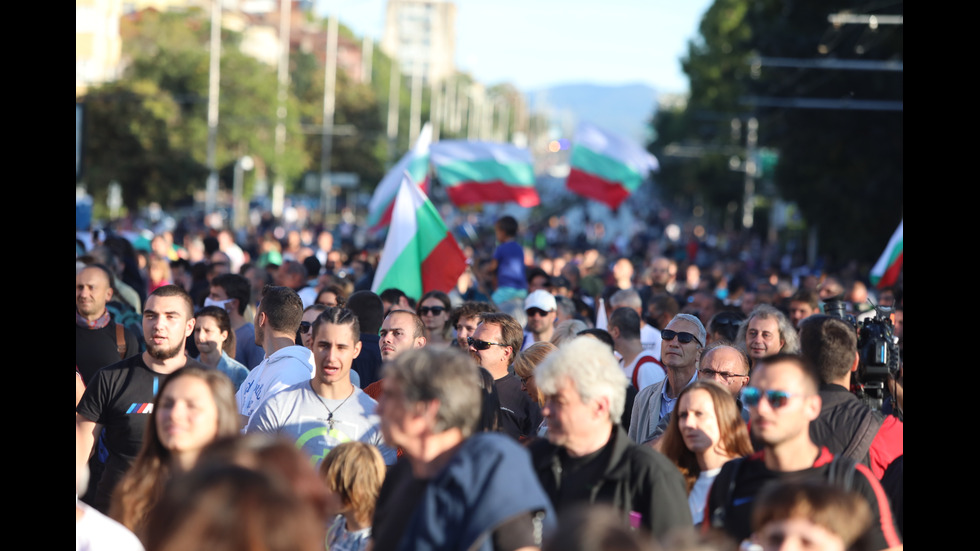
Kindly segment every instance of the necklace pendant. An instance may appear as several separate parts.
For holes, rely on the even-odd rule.
[[[328,416],[327,422],[330,430],[333,430],[334,428],[333,414],[331,411]]]

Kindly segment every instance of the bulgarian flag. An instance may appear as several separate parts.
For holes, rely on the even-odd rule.
[[[505,143],[452,140],[436,142],[431,148],[431,159],[437,176],[446,190],[451,201],[458,206],[464,205],[513,201],[524,207],[532,207],[541,203],[536,189],[532,158],[529,150]]]
[[[872,269],[870,275],[871,283],[878,288],[883,288],[895,284],[903,265],[903,230],[904,220],[902,220],[897,229],[891,237],[885,250]]]
[[[636,144],[609,133],[589,123],[582,122],[577,128],[570,158],[570,171],[566,181],[567,188],[581,196],[600,201],[615,209],[634,191],[638,188],[651,170],[655,171],[659,169],[658,161],[654,156]]]
[[[371,291],[379,293],[389,288],[397,288],[417,301],[427,291],[438,290],[448,293],[456,284],[459,277],[466,269],[466,258],[434,206],[425,194],[414,182],[410,174],[405,172],[395,199],[389,229],[374,278]]]
[[[387,228],[390,222],[394,201],[405,172],[409,173],[412,182],[427,192],[428,180],[427,176],[432,132],[430,124],[426,123],[421,130],[413,148],[398,161],[377,186],[368,206],[367,227],[369,232],[376,234]]]

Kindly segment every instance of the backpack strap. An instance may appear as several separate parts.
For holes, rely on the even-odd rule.
[[[710,522],[712,527],[721,530],[725,528],[726,517],[732,502],[738,474],[741,467],[745,460],[745,457],[738,457],[727,462],[726,466],[731,465],[730,470],[723,467],[722,471],[715,480],[711,491],[714,487],[723,488],[723,493],[717,501],[718,505],[711,511]],[[727,474],[728,478],[727,483],[722,476]]]
[[[117,348],[117,352],[121,359],[125,359],[127,350],[127,346],[125,340],[125,336],[124,329],[121,324],[114,323],[115,329],[116,340]]]
[[[651,356],[643,356],[637,363],[634,369],[632,376],[632,383],[634,387],[638,390],[640,390],[638,382],[638,375],[640,371],[641,366],[651,362],[657,364],[664,372],[666,375],[666,370],[662,363],[655,358]]]
[[[851,491],[854,487],[854,482],[857,462],[852,458],[843,455],[839,455],[834,457],[829,465],[827,473],[827,482],[832,485],[847,491]]]
[[[868,454],[871,445],[875,437],[883,422],[883,418],[873,410],[868,409],[859,423],[852,439],[848,444],[846,448],[840,455],[859,461],[865,462],[870,467],[870,460]]]

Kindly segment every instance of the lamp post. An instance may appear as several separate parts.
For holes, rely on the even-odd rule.
[[[243,180],[244,172],[254,169],[254,162],[252,157],[245,155],[237,159],[234,166],[233,191],[233,206],[232,227],[235,231],[244,228],[247,223],[247,209],[244,204],[243,191]]]

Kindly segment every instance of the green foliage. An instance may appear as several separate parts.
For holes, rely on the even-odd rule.
[[[903,92],[902,72],[761,66],[753,70],[752,59],[761,58],[868,60],[903,60],[902,26],[882,26],[873,32],[863,25],[845,25],[835,30],[827,21],[828,14],[849,11],[853,13],[902,14],[902,3],[876,8],[845,0],[716,0],[702,20],[699,40],[691,41],[683,66],[690,79],[691,92],[686,108],[659,111],[653,121],[658,139],[649,147],[661,160],[662,172],[658,180],[670,199],[703,198],[709,220],[719,220],[732,202],[741,200],[743,175],[726,168],[732,154],[744,160],[745,122],[751,115],[759,119],[758,146],[774,149],[780,155],[771,188],[783,199],[796,202],[808,226],[817,228],[821,254],[832,261],[854,258],[874,260],[903,215],[903,111],[846,109],[850,100],[902,102]],[[809,99],[838,101],[831,109],[803,108],[799,101]],[[697,157],[670,156],[677,148],[697,152]],[[732,132],[732,118],[744,123],[741,132]],[[784,102],[777,108],[753,99]],[[766,233],[764,216],[755,231]],[[765,192],[765,179],[756,185]]]

